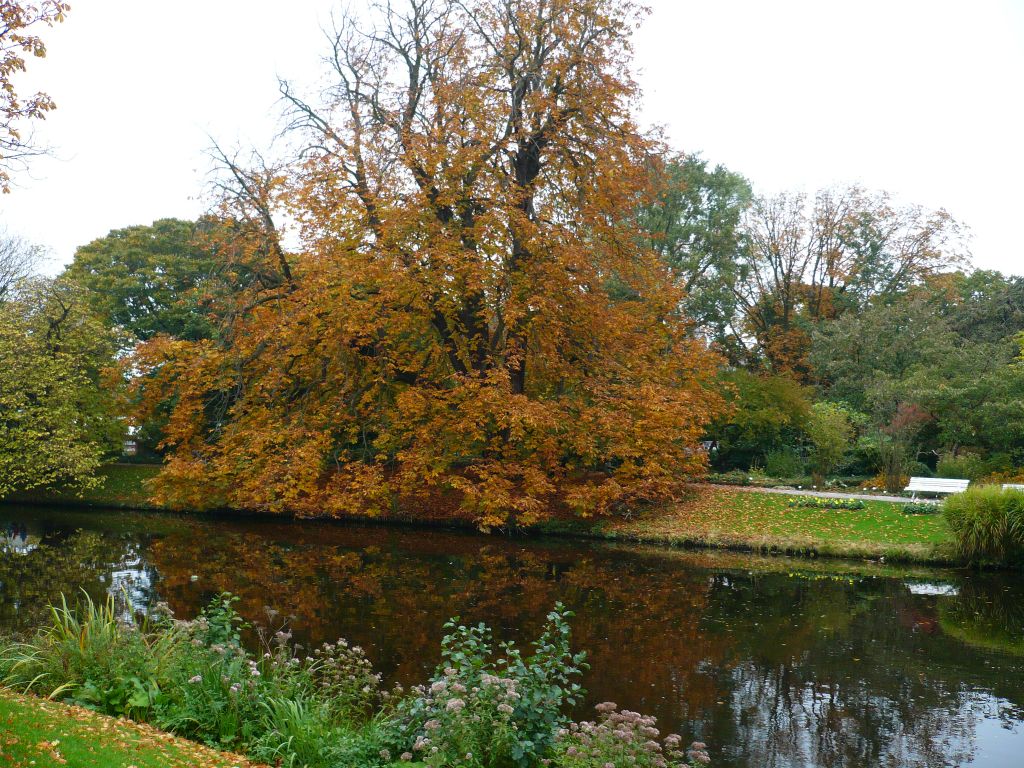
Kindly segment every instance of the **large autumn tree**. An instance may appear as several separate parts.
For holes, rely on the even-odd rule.
[[[154,339],[139,350],[140,384],[149,403],[174,401],[159,494],[177,506],[229,505],[327,514],[449,501],[484,526],[533,522],[558,503],[589,514],[640,500],[670,497],[705,461],[694,447],[721,402],[711,383],[717,359],[688,335],[678,292],[664,264],[641,243],[632,214],[648,197],[651,159],[664,149],[639,129],[632,114],[639,92],[630,75],[630,35],[640,16],[635,6],[615,0],[410,0],[400,9],[376,3],[370,21],[341,20],[331,40],[329,84],[317,98],[305,98],[291,83],[282,85],[300,158],[281,167],[228,160],[223,189],[224,244],[214,250],[255,278],[233,296],[224,326],[213,340]]]

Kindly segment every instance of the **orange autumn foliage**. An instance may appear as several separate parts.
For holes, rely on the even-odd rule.
[[[194,342],[158,338],[140,348],[135,360],[143,414],[173,402],[165,435],[170,454],[156,492],[163,502],[182,507],[230,506],[334,515],[451,500],[484,526],[531,523],[559,504],[590,515],[635,502],[670,498],[706,461],[694,447],[722,403],[712,380],[719,360],[690,335],[669,275],[654,253],[643,247],[630,213],[650,195],[648,169],[664,148],[638,128],[631,113],[639,91],[629,74],[629,34],[640,16],[631,4],[606,0],[476,0],[464,4],[415,0],[401,13],[381,9],[371,32],[344,21],[332,41],[332,82],[314,105],[282,85],[302,151],[295,163],[253,170],[229,160],[216,247],[236,281],[221,310],[225,325],[214,340]]]

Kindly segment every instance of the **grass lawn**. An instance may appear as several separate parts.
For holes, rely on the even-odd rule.
[[[255,764],[240,756],[219,752],[136,723],[106,717],[81,708],[68,706],[0,689],[0,765],[16,768],[176,768],[254,768]]]
[[[947,562],[951,559],[946,551],[951,535],[941,514],[909,515],[902,512],[902,505],[878,501],[868,501],[862,510],[839,510],[789,507],[787,495],[761,493],[711,485],[695,487],[690,497],[678,503],[642,512],[627,519],[602,521],[596,524],[596,531],[602,536],[679,544],[743,547],[752,549],[877,558],[924,562]]]
[[[149,494],[146,488],[146,481],[156,476],[160,470],[159,465],[145,465],[111,464],[100,468],[97,473],[102,483],[95,488],[83,491],[55,489],[51,490],[39,489],[12,494],[8,499],[13,502],[28,502],[37,503],[52,502],[59,504],[106,507],[131,508],[153,508],[149,501]]]

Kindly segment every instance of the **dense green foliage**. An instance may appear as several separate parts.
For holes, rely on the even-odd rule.
[[[146,340],[160,333],[187,339],[207,338],[213,332],[203,304],[203,286],[212,280],[216,262],[201,243],[199,223],[174,219],[161,219],[148,226],[140,225],[119,229],[78,248],[73,261],[64,274],[67,279],[85,289],[85,296],[96,313],[111,325],[123,328],[136,340]]]
[[[118,342],[116,333],[90,313],[78,290],[64,282],[39,279],[20,282],[15,290],[0,299],[0,499],[13,491],[56,485],[89,486],[101,461],[119,448],[124,429],[117,415],[112,389],[105,380],[104,371],[113,364]]]
[[[679,159],[671,159],[655,173],[660,192],[655,202],[639,212],[638,226],[648,239],[651,247],[660,254],[685,292],[684,307],[687,315],[704,334],[721,341],[727,340],[731,321],[736,311],[735,298],[732,288],[738,278],[742,242],[741,217],[753,197],[750,182],[721,165],[710,170],[707,162],[695,154]]]
[[[465,627],[452,620],[442,644],[442,661],[430,682],[407,693],[398,688],[386,692],[361,649],[341,640],[302,656],[287,629],[250,628],[235,612],[231,595],[221,594],[193,621],[174,621],[164,607],[138,621],[127,621],[112,596],[100,606],[87,599],[79,611],[63,603],[51,609],[51,621],[27,643],[8,643],[0,649],[0,677],[5,685],[78,704],[105,714],[130,717],[213,746],[230,748],[270,764],[294,766],[381,766],[414,761],[431,766],[465,766],[469,768],[523,768],[546,761],[575,768],[598,768],[606,763],[597,756],[583,761],[564,747],[564,740],[590,727],[571,724],[566,711],[578,702],[582,691],[577,682],[584,655],[570,651],[569,612],[556,605],[530,655],[523,655],[511,642],[494,645],[487,626]],[[636,754],[635,735],[615,737],[609,748]],[[667,765],[683,765],[679,737],[672,737]],[[254,630],[259,651],[253,654],[243,643],[242,632]],[[703,761],[707,754],[695,748],[689,757]]]
[[[978,563],[1015,564],[1024,563],[1024,492],[1017,490],[1004,490],[996,485],[969,487],[965,492],[950,496],[943,504],[943,510],[959,555],[967,561]]]
[[[873,298],[856,312],[847,312],[814,324],[807,361],[808,384],[800,384],[793,377],[736,369],[722,376],[734,389],[734,412],[718,421],[709,434],[721,444],[715,462],[718,469],[765,467],[771,461],[770,475],[781,477],[838,473],[881,477],[877,482],[892,491],[901,490],[908,475],[932,475],[974,479],[1018,476],[1024,463],[1024,366],[1020,359],[1024,317],[1024,279],[980,271],[931,277],[899,294]],[[842,411],[852,432],[846,433],[838,416],[826,423],[822,414]],[[823,452],[817,443],[829,435],[829,450]]]

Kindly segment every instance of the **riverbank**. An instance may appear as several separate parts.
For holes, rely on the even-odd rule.
[[[693,485],[686,497],[674,503],[646,509],[621,518],[580,518],[563,516],[538,525],[534,530],[541,534],[578,536],[688,547],[712,547],[765,553],[879,559],[896,562],[948,565],[956,562],[950,549],[951,534],[941,514],[906,514],[900,502],[867,499],[862,509],[837,509],[789,506],[791,494],[770,493],[758,490],[718,485]],[[159,472],[159,467],[148,465],[113,465],[103,468],[103,485],[81,494],[54,492],[19,494],[9,500],[21,503],[128,509],[158,509],[149,503],[145,483]],[[470,520],[445,520],[408,513],[389,517],[388,522],[470,527]]]
[[[62,768],[66,766],[77,768],[105,768],[133,766],[137,768],[258,768],[257,764],[237,755],[219,752],[135,722],[104,716],[82,708],[58,703],[0,688],[0,762],[11,768]]]
[[[884,501],[866,500],[862,509],[837,509],[789,506],[789,496],[724,486],[698,485],[693,487],[687,498],[676,503],[642,511],[624,518],[611,518],[588,521],[558,520],[543,524],[542,530],[552,533],[565,532],[611,539],[692,547],[708,547],[781,554],[880,559],[895,562],[943,565],[957,564],[950,547],[953,538],[941,514],[918,515],[904,513],[902,504]]]

